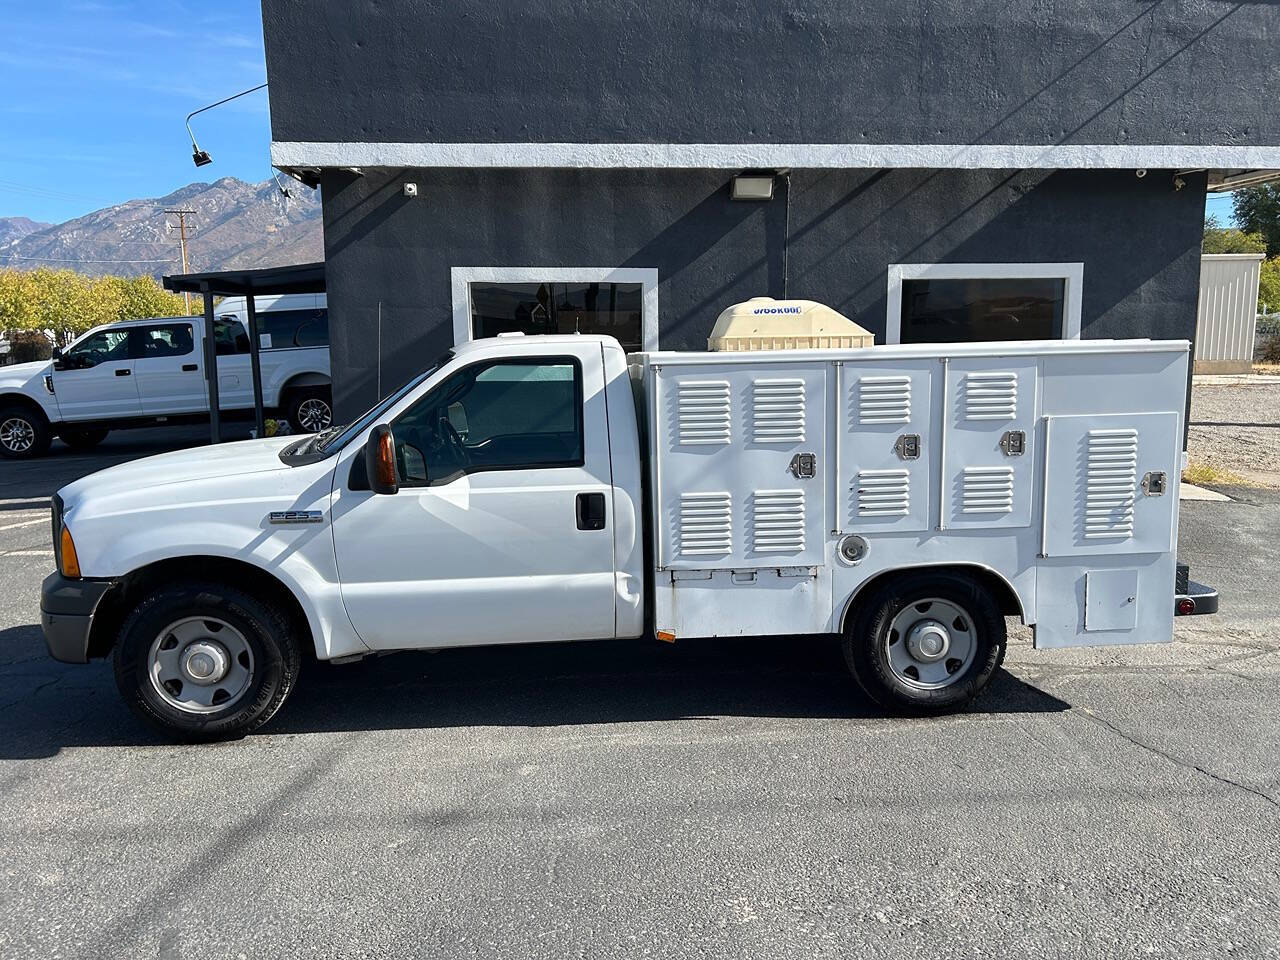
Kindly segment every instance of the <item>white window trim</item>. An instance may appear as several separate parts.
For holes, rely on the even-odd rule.
[[[571,267],[493,267],[452,267],[451,275],[454,339],[456,345],[475,339],[471,324],[472,310],[469,286],[475,282],[502,283],[639,283],[642,287],[641,333],[643,350],[649,352],[658,350],[658,268]]]
[[[1083,276],[1083,262],[1072,263],[976,263],[890,264],[887,271],[886,344],[897,344],[901,342],[902,286],[903,280],[926,279],[1061,279],[1065,281],[1063,313],[1063,340],[1079,339],[1081,330]]]

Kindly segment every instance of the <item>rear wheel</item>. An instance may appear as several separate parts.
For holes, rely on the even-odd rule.
[[[227,739],[243,736],[270,720],[288,697],[297,679],[301,660],[295,636],[286,616],[257,598],[229,585],[210,583],[161,588],[141,601],[124,623],[114,654],[114,673],[119,691],[136,714],[178,739],[196,741]]]
[[[333,419],[330,389],[321,387],[296,389],[289,396],[285,411],[285,415],[294,431],[300,433],[316,433],[326,429],[332,425]]]
[[[52,438],[48,423],[43,415],[25,404],[11,404],[0,408],[0,456],[15,459],[35,457],[47,452]]]
[[[889,581],[863,602],[846,627],[843,642],[846,663],[863,690],[883,708],[914,713],[942,713],[964,706],[983,690],[1003,661],[1006,639],[1005,621],[997,604],[981,585],[962,574],[921,572]]]
[[[109,429],[97,428],[65,428],[59,431],[59,438],[68,446],[76,450],[86,450],[91,449],[103,441],[109,433]]]

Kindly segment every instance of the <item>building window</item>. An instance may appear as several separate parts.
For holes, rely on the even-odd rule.
[[[1076,338],[1080,336],[1083,263],[1003,263],[999,264],[899,264],[888,267],[886,342],[891,343],[917,343]]]
[[[452,280],[455,343],[514,331],[529,334],[604,334],[616,337],[627,351],[657,350],[657,269],[648,268],[548,268],[456,267],[451,270]]]

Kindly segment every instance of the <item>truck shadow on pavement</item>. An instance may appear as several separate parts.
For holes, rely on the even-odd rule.
[[[346,731],[435,729],[468,726],[555,726],[755,717],[893,722],[861,693],[845,669],[835,642],[825,638],[767,638],[680,642],[672,647],[652,641],[610,641],[401,653],[347,665],[307,663],[298,686],[279,714],[256,736]],[[166,740],[130,714],[117,695],[109,663],[97,661],[87,666],[61,665],[45,656],[37,625],[0,630],[0,758],[46,757],[72,747],[161,745]],[[1070,705],[1001,671],[986,692],[965,712],[976,715],[1060,712]]]

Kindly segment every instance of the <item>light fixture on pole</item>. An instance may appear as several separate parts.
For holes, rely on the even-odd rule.
[[[200,149],[191,127],[191,119],[198,114],[238,98],[265,88],[268,83],[264,83],[245,90],[200,108],[187,115],[186,120],[186,126],[191,142],[193,151],[192,158],[196,167],[200,167],[213,162],[208,152]]]

